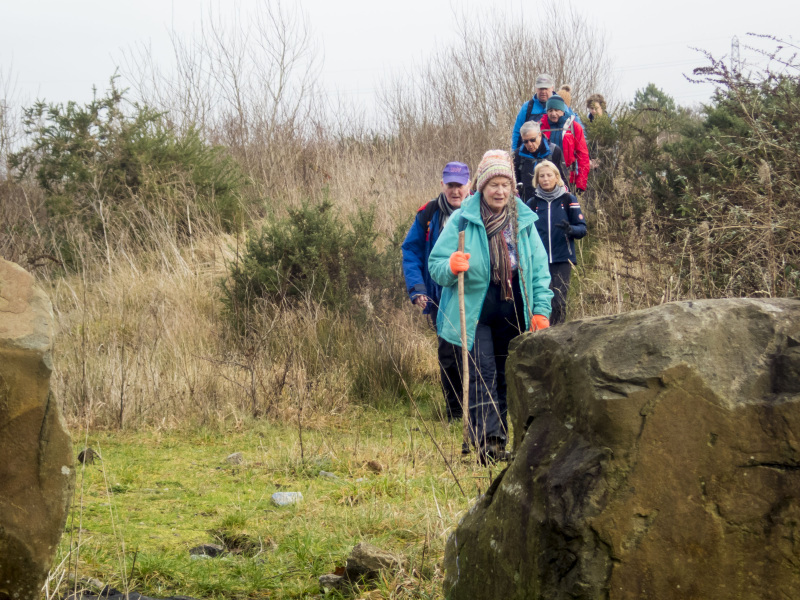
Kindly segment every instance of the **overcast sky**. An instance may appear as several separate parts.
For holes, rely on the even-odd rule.
[[[23,103],[39,97],[49,101],[90,100],[92,84],[103,90],[125,50],[142,43],[151,45],[156,55],[170,56],[169,31],[187,35],[196,30],[210,9],[224,13],[253,10],[262,0],[0,0],[0,74],[7,80],[10,73],[15,83],[13,98]],[[705,49],[720,57],[730,55],[732,36],[740,38],[742,59],[747,57],[748,32],[767,33],[788,38],[800,21],[800,1],[776,0],[764,5],[742,1],[671,0],[667,2],[608,0],[572,0],[572,6],[605,30],[609,40],[609,53],[614,61],[618,100],[628,100],[651,80],[676,98],[680,104],[691,105],[709,98],[710,89],[685,81],[683,74],[706,62],[691,46]],[[444,0],[303,0],[301,4],[308,15],[314,35],[325,52],[321,82],[329,93],[335,91],[367,107],[378,87],[403,69],[422,62],[434,49],[448,45],[454,40],[453,6],[460,10],[491,10],[510,19],[521,17],[535,23],[542,0],[463,0],[459,2]]]

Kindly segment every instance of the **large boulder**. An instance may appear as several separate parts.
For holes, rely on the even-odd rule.
[[[445,592],[449,599],[690,599],[761,600],[768,598],[798,598],[800,579],[800,300],[731,299],[675,303],[615,316],[581,320],[517,339],[508,362],[510,419],[513,429],[515,459],[468,513],[448,540],[445,559]]]
[[[0,600],[38,599],[55,554],[64,527],[74,479],[71,441],[59,406],[50,389],[53,318],[51,305],[46,295],[34,285],[32,276],[13,263],[0,259]]]

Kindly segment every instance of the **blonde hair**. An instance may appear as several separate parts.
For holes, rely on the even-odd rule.
[[[565,184],[557,167],[552,161],[545,160],[537,164],[534,171],[533,180],[533,185],[538,187],[538,180],[539,174],[542,168],[549,168],[555,173],[556,177],[556,185],[564,186]]]

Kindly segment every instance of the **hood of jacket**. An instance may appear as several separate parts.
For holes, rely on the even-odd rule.
[[[520,156],[527,158],[538,159],[545,158],[550,155],[551,150],[550,147],[550,143],[546,136],[542,134],[540,144],[536,151],[532,153],[527,152],[523,145],[519,151]]]

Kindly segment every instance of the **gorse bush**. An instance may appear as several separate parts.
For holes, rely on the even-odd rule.
[[[677,106],[672,99],[652,84],[637,94],[634,101],[617,121],[623,164],[622,178],[630,201],[609,206],[614,218],[611,227],[619,233],[643,235],[637,228],[649,217],[658,235],[647,243],[653,248],[661,247],[661,259],[650,266],[654,270],[666,265],[679,283],[677,297],[784,296],[800,294],[800,162],[800,70],[795,57],[779,61],[779,50],[770,57],[784,68],[779,72],[753,70],[747,75],[731,72],[724,63],[709,56],[710,66],[694,70],[697,75],[718,86],[711,102],[696,113]],[[622,206],[630,206],[632,214],[622,214]]]
[[[113,77],[107,95],[82,106],[70,101],[67,105],[39,102],[24,111],[23,123],[30,142],[19,151],[10,155],[9,162],[21,181],[30,175],[45,194],[48,217],[57,232],[77,224],[96,236],[107,235],[117,221],[135,229],[142,211],[157,215],[174,224],[179,232],[189,229],[192,215],[218,223],[224,230],[231,231],[241,226],[243,215],[240,192],[245,182],[237,165],[222,148],[207,144],[196,129],[190,129],[179,135],[164,121],[159,113],[144,105],[132,104],[129,111],[124,110],[124,91],[117,90]]]
[[[800,220],[800,78],[796,75],[766,73],[753,82],[726,72],[718,62],[708,75],[724,77],[725,86],[719,88],[711,105],[705,108],[703,121],[693,136],[687,136],[667,150],[677,158],[674,170],[681,169],[680,185],[671,190],[681,203],[686,221],[676,223],[675,227],[699,258],[698,269],[702,270],[710,295],[792,295],[800,292],[800,236],[797,225]]]
[[[300,303],[311,300],[333,310],[345,310],[371,303],[370,295],[377,298],[396,281],[397,259],[394,252],[377,248],[378,234],[375,228],[374,210],[360,210],[346,223],[339,217],[332,203],[327,200],[318,205],[304,204],[299,208],[290,210],[285,218],[266,223],[260,231],[250,232],[243,255],[230,266],[230,275],[223,285],[225,305],[234,322],[241,326],[241,320],[261,298],[274,302]]]

